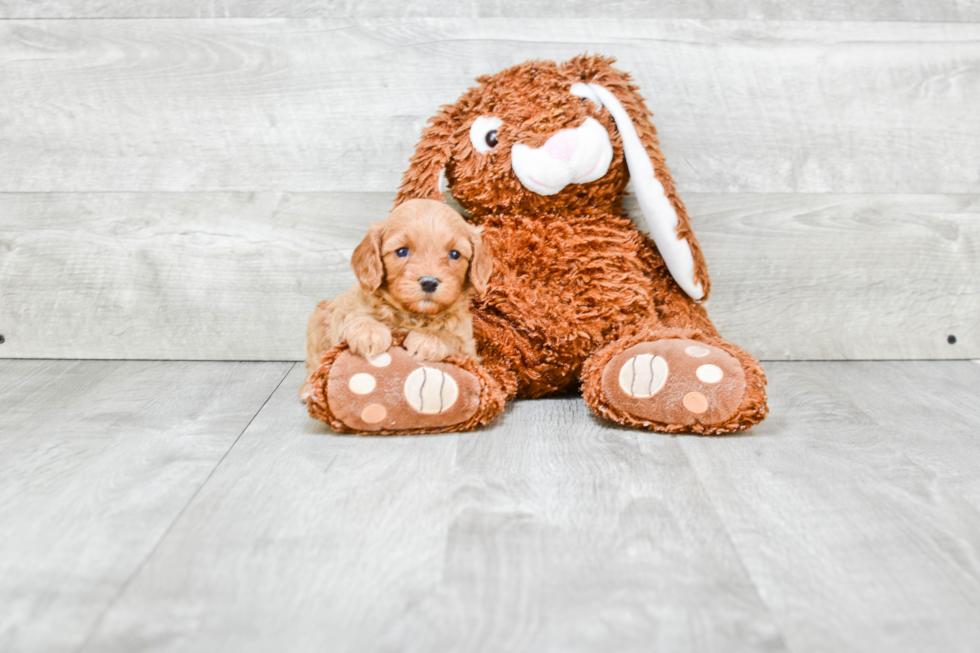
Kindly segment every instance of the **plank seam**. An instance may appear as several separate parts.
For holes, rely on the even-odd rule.
[[[371,15],[316,13],[298,13],[277,14],[204,16],[200,15],[161,15],[133,16],[109,14],[101,16],[39,16],[17,15],[0,16],[0,25],[4,22],[135,21],[183,21],[214,22],[233,21],[344,20],[355,21],[355,25],[374,22],[385,19],[385,15]],[[737,23],[757,24],[769,23],[788,24],[853,24],[888,25],[971,26],[980,25],[980,20],[971,19],[960,20],[920,18],[884,19],[852,17],[842,18],[754,18],[750,17],[706,18],[687,16],[652,16],[637,18],[642,21],[653,22]],[[434,13],[398,17],[394,19],[405,21],[422,21],[445,20],[453,21],[532,20],[547,20],[548,16],[539,14],[521,15],[512,14],[483,16],[477,15],[447,15]],[[594,15],[576,15],[572,16],[557,16],[558,20],[587,22],[603,17]]]
[[[115,594],[94,622],[88,634],[79,646],[73,652],[78,653],[86,649],[112,609],[116,606],[131,584],[139,575],[148,562],[152,558],[194,501],[254,421],[278,390],[297,364],[294,362],[286,371],[278,383],[214,466],[207,476],[180,510],[151,549],[121,585]]]
[[[113,189],[104,190],[94,189],[16,190],[0,190],[0,196],[14,195],[18,196],[41,195],[158,195],[186,196],[205,195],[239,195],[248,196],[264,194],[329,195],[365,195],[390,196],[393,201],[398,191],[392,189],[374,190],[313,190],[303,189],[297,190],[286,187],[267,189],[214,188],[201,190]],[[832,190],[815,192],[741,190],[731,191],[701,191],[687,190],[682,193],[687,197],[785,196],[806,198],[811,197],[818,198],[830,196],[846,198],[867,196],[876,197],[928,198],[937,197],[972,198],[980,197],[980,193],[964,191],[949,192],[937,191],[932,192],[918,191],[909,192],[897,191],[851,191],[841,192]],[[635,197],[635,192],[627,191],[626,198]]]
[[[299,359],[265,359],[261,358],[247,359],[238,358],[232,359],[208,358],[128,358],[82,357],[53,357],[35,356],[21,357],[0,355],[0,360],[24,361],[71,362],[85,361],[100,362],[147,362],[178,363],[182,362],[191,363],[211,362],[216,363],[276,363],[293,364],[305,362]],[[935,359],[939,360],[950,360],[948,359]]]
[[[792,651],[786,639],[784,627],[769,604],[762,595],[759,586],[746,565],[740,550],[731,534],[725,521],[716,507],[714,498],[702,480],[697,467],[690,458],[682,440],[678,439],[677,443],[708,503],[713,513],[717,519],[744,573],[760,603],[771,617],[773,623],[778,630],[779,640],[784,650],[788,652]]]

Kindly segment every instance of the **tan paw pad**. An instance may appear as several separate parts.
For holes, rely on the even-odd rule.
[[[708,407],[708,402],[704,395],[699,392],[690,392],[685,395],[683,399],[683,404],[686,409],[693,413],[700,414],[705,412]]]
[[[374,424],[383,420],[387,415],[387,409],[383,406],[379,404],[370,404],[361,411],[361,417],[366,423]]]

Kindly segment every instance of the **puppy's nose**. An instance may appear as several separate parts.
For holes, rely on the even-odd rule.
[[[419,283],[423,291],[427,293],[431,293],[435,291],[440,283],[439,279],[430,276],[426,276],[419,279]]]

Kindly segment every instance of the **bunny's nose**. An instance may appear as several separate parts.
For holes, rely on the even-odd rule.
[[[570,162],[578,146],[579,140],[576,130],[572,129],[560,131],[549,139],[544,145],[542,149],[554,158],[566,162]]]
[[[441,280],[430,276],[426,276],[419,279],[419,283],[423,291],[427,293],[433,293],[437,288]]]

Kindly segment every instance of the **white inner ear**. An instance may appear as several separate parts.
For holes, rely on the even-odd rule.
[[[612,116],[623,141],[625,158],[635,193],[649,232],[675,281],[692,299],[699,300],[704,296],[703,286],[694,279],[694,259],[688,241],[677,236],[678,216],[667,195],[661,182],[656,178],[652,162],[641,142],[630,117],[616,97],[608,90],[597,84],[576,84],[571,88],[574,94],[591,99],[605,107]],[[587,95],[581,90],[585,85],[591,94]]]
[[[576,96],[585,98],[591,101],[600,108],[603,104],[589,86],[583,83],[575,83],[570,88],[571,93]]]

